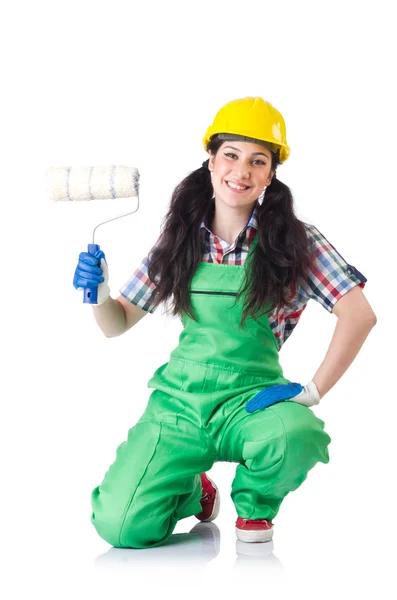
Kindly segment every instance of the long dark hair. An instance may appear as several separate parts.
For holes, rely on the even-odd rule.
[[[262,202],[257,208],[258,230],[258,243],[252,255],[244,286],[238,292],[236,302],[241,296],[245,297],[240,328],[243,326],[248,315],[255,319],[274,310],[278,311],[285,305],[290,306],[299,285],[306,280],[311,259],[305,225],[294,213],[293,198],[290,188],[275,177],[275,172],[271,184],[266,188]],[[190,317],[196,320],[190,298],[189,288],[191,280],[202,259],[204,245],[200,224],[214,210],[213,190],[210,171],[206,165],[191,172],[177,185],[172,194],[169,211],[163,219],[161,236],[152,251],[148,269],[148,276],[156,285],[154,308],[172,297],[171,313],[174,317],[184,312]],[[216,154],[224,140],[214,138],[208,144],[208,150]],[[272,159],[272,172],[280,164],[279,151],[273,152],[270,147]]]

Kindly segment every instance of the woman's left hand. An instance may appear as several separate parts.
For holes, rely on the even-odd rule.
[[[256,410],[265,408],[279,401],[293,401],[304,405],[308,407],[318,404],[320,401],[320,396],[316,384],[311,380],[307,385],[303,386],[297,383],[281,384],[267,387],[262,390],[246,403],[246,411],[250,413],[255,412]]]
[[[310,381],[297,396],[287,399],[304,405],[308,407],[319,404],[320,400],[320,396],[316,385],[314,381]]]

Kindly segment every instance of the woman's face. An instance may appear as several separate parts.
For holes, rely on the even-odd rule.
[[[211,178],[216,200],[220,200],[231,206],[240,206],[253,204],[262,193],[265,187],[270,185],[274,171],[271,170],[271,151],[264,146],[255,143],[236,141],[224,141],[215,156],[210,150],[209,170],[213,172]]]

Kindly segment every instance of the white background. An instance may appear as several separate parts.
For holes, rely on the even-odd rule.
[[[384,599],[395,594],[392,556],[395,552],[395,375],[396,291],[394,274],[396,141],[395,40],[391,2],[208,2],[67,1],[10,3],[1,18],[3,184],[1,230],[2,282],[2,416],[1,421],[3,586],[8,587],[4,598],[23,598],[27,593],[44,598],[146,596],[260,595],[277,597],[323,598],[375,592]],[[115,458],[116,449],[144,410],[151,391],[145,383],[177,344],[182,324],[159,309],[122,337],[106,339],[71,284],[79,253],[91,242],[93,228],[102,221],[135,208],[135,200],[83,203],[54,203],[46,196],[44,172],[48,167],[124,164],[140,169],[140,208],[135,214],[99,228],[95,240],[107,254],[113,298],[157,239],[174,186],[207,158],[200,141],[219,108],[229,100],[250,95],[264,97],[284,114],[291,156],[278,170],[278,177],[292,189],[297,216],[316,225],[345,258],[369,279],[364,292],[379,320],[350,369],[314,410],[332,438],[329,465],[317,464],[300,488],[286,497],[275,521],[274,546],[255,545],[256,557],[236,553],[234,506],[229,495],[236,464],[216,463],[210,473],[220,488],[222,500],[215,545],[186,535],[197,522],[194,517],[179,522],[175,531],[182,543],[161,550],[113,550],[97,534],[90,522],[90,494]],[[279,356],[286,377],[307,384],[323,360],[337,320],[313,300]]]

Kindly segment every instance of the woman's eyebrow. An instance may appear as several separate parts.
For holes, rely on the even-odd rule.
[[[270,158],[263,152],[254,152],[250,155],[254,156],[255,155],[262,155],[266,157],[266,158]],[[238,152],[242,152],[239,149],[231,146],[226,146],[223,148],[230,148]]]

